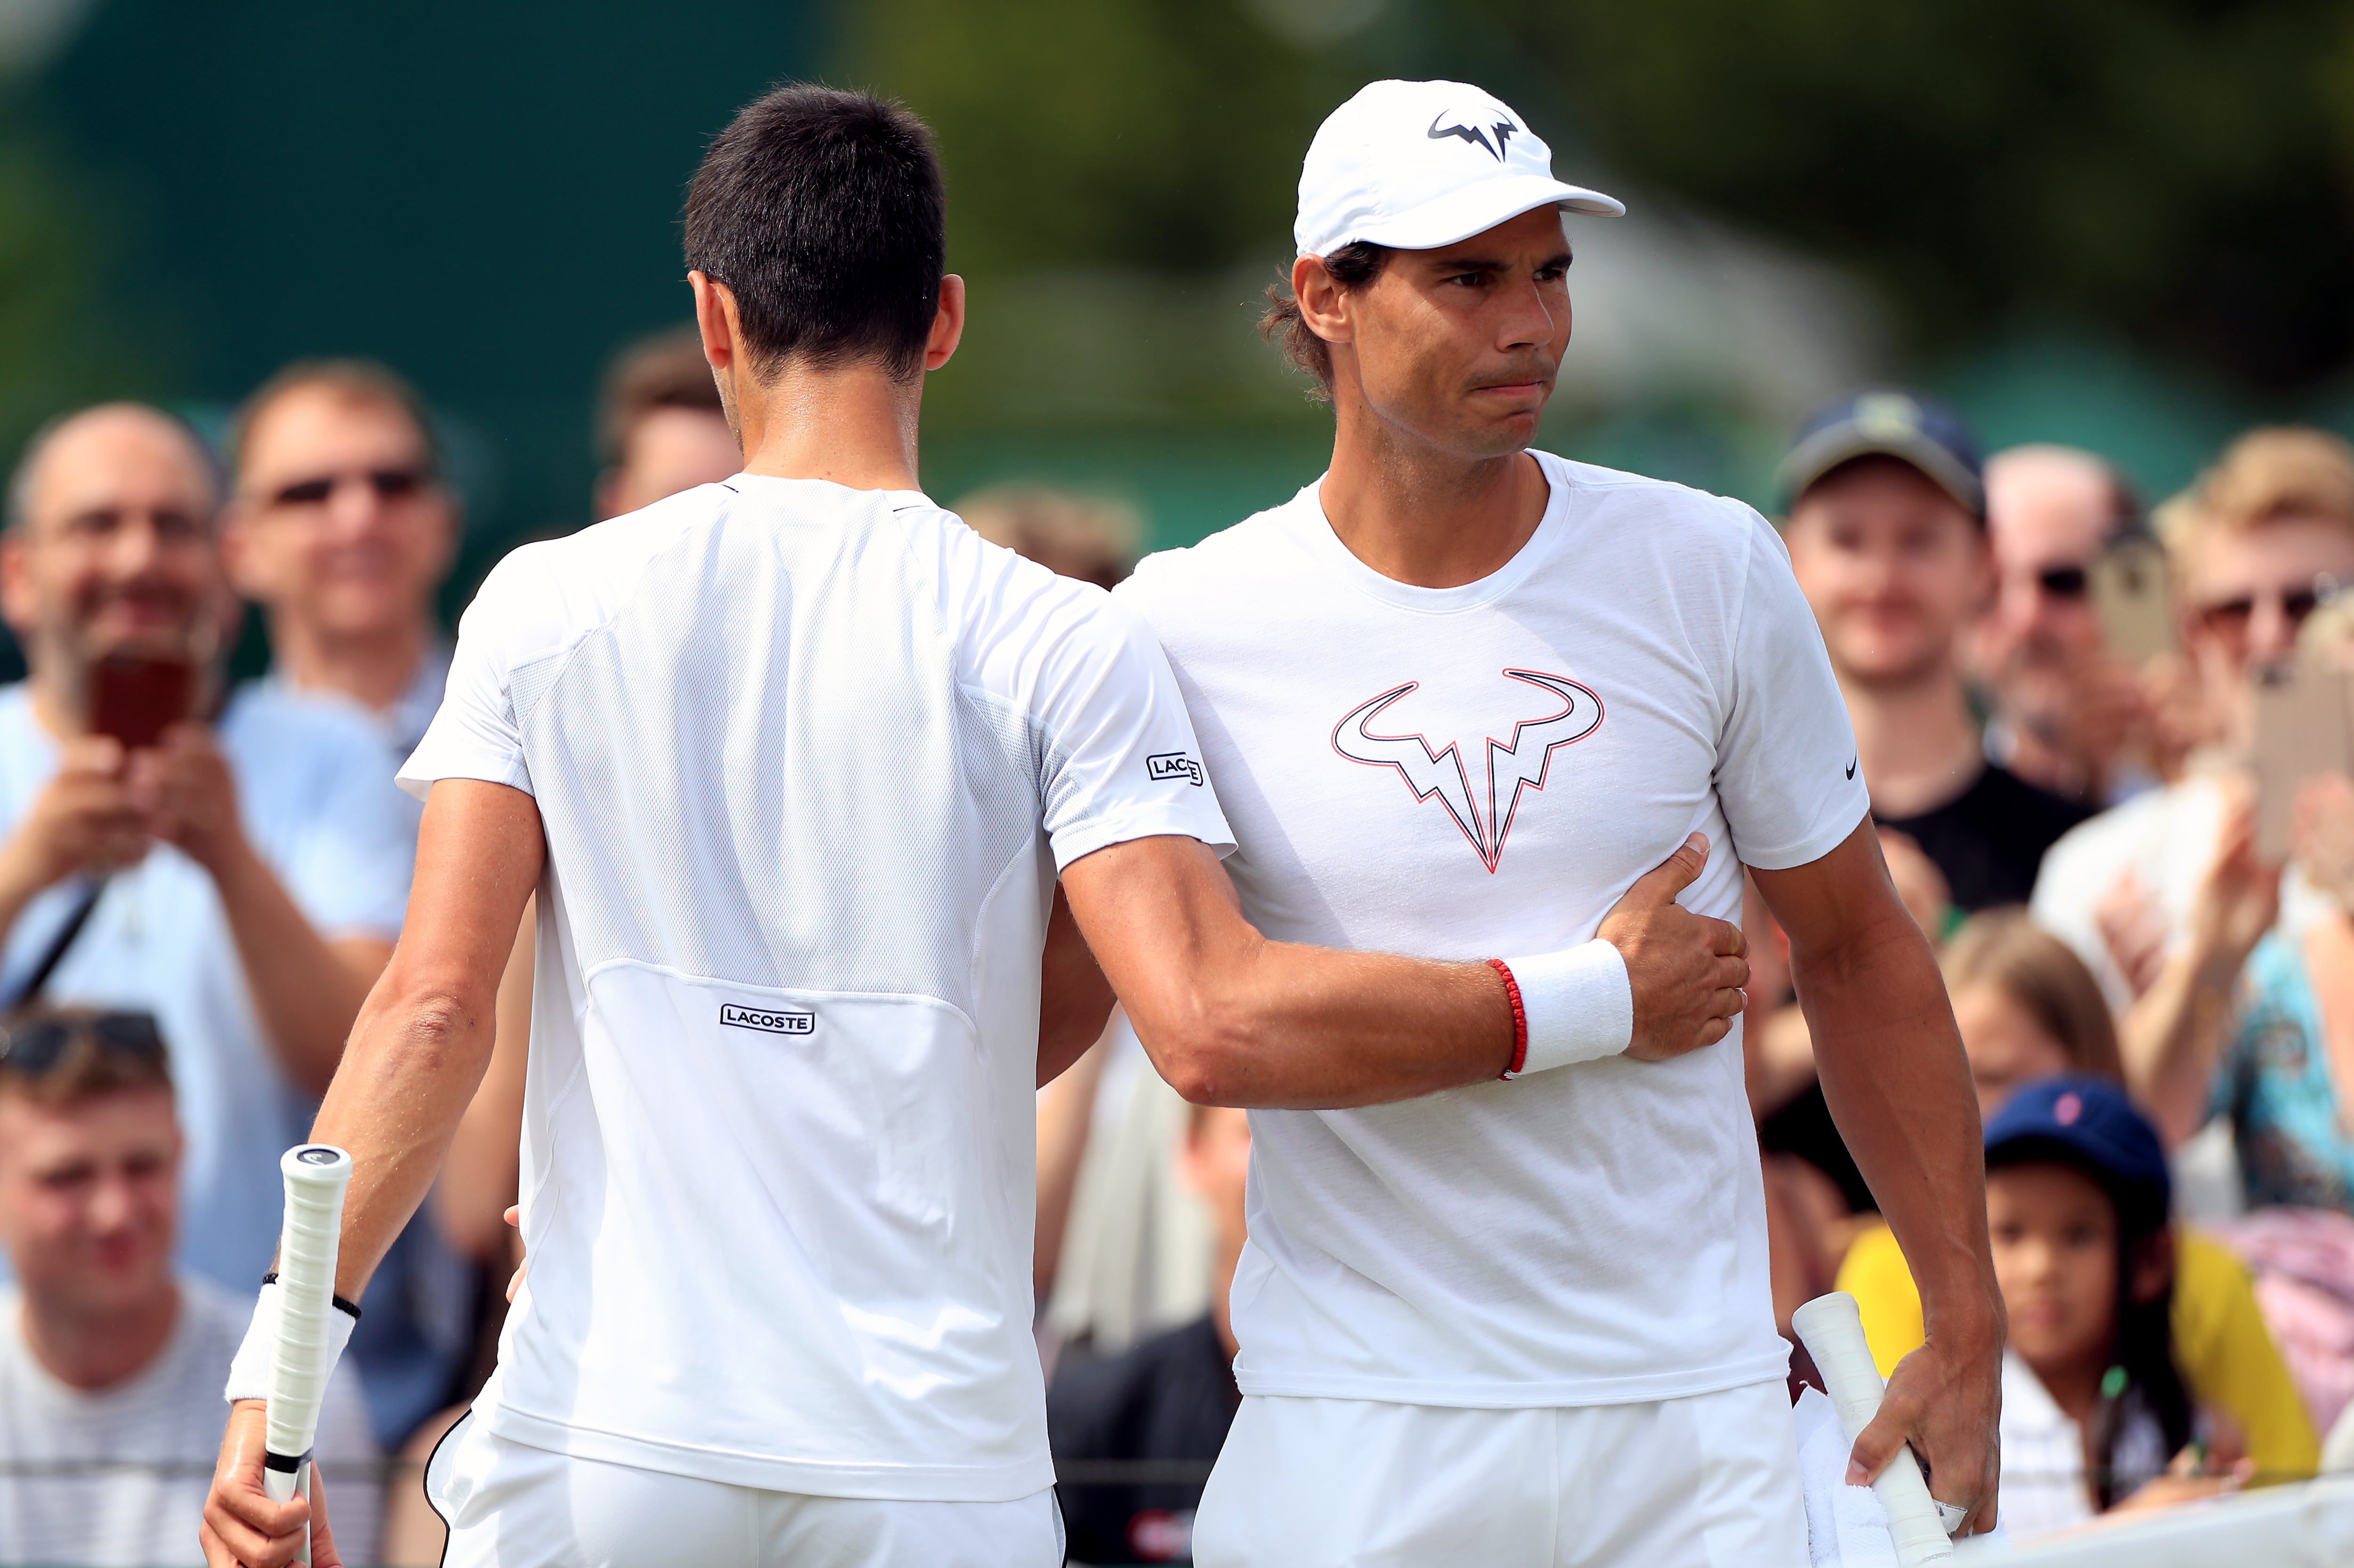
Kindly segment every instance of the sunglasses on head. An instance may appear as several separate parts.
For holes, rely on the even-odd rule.
[[[389,501],[415,495],[424,488],[429,477],[422,468],[369,470],[362,472],[323,476],[286,485],[276,492],[270,503],[278,506],[310,506],[326,503],[339,486],[346,482],[368,484],[379,499]]]
[[[87,1016],[38,1017],[0,1031],[0,1068],[36,1079],[51,1070],[76,1043],[87,1035],[101,1051],[136,1058],[152,1059],[163,1056],[164,1046],[155,1016],[144,1012],[107,1012]]]

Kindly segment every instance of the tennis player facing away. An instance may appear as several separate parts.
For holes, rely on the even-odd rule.
[[[407,937],[362,1014],[315,1129],[355,1155],[337,1289],[355,1298],[431,1178],[489,1054],[493,993],[525,897],[537,888],[537,977],[525,1125],[524,1224],[532,1262],[490,1387],[435,1456],[428,1492],[451,1524],[448,1563],[1045,1568],[1061,1558],[1029,1287],[1035,1088],[1095,1037],[1116,986],[1161,1070],[1194,1098],[1269,1105],[1365,1105],[1496,1078],[1558,1001],[1538,955],[1520,1017],[1498,969],[1267,943],[1241,920],[1216,854],[1231,842],[1173,681],[1151,638],[1106,596],[986,544],[915,489],[921,374],[948,361],[964,320],[961,281],[943,275],[943,195],[928,132],[905,111],[866,97],[793,86],[749,106],[714,143],[690,190],[685,244],[701,334],[748,453],[747,472],[506,558],[463,618],[447,700],[402,778],[429,794]],[[1638,886],[1607,927],[1646,1054],[1668,1059],[1723,1037],[1747,973],[1736,930],[1672,904],[1703,860],[1693,844]],[[205,1520],[207,1559],[275,1568],[292,1557],[307,1504],[270,1505],[260,1486],[260,1404],[236,1404]],[[1103,962],[1046,940],[1073,918]]]
[[[1934,959],[1885,874],[1838,686],[1775,531],[1739,503],[1528,450],[1572,332],[1564,212],[1616,215],[1616,200],[1555,180],[1545,144],[1503,103],[1461,83],[1384,81],[1368,86],[1321,126],[1302,170],[1292,284],[1269,321],[1329,391],[1338,423],[1331,470],[1292,501],[1184,550],[1150,557],[1115,596],[1154,628],[1174,669],[1239,846],[1226,862],[1247,920],[1272,939],[1457,957],[1575,948],[1635,882],[1694,829],[1725,848],[1683,896],[1700,913],[1736,918],[1746,862],[1786,928],[1829,1103],[1933,1307],[1928,1347],[1903,1363],[1855,1456],[1875,1472],[1908,1435],[1933,1467],[1935,1493],[1992,1522],[2001,1315],[1988,1248],[1973,1088]],[[1800,1568],[1809,1560],[1784,1372],[1768,1291],[1765,1210],[1738,1038],[1662,1063],[1628,1059],[1625,977],[1603,967],[1577,1032],[1529,1031],[1557,1070],[1371,1107],[1255,1110],[1248,1241],[1232,1290],[1242,1405],[1195,1521],[1194,1560],[1215,1568],[1479,1563],[1483,1567]]]

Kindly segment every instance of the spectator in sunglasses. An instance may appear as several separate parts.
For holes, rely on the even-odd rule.
[[[458,501],[445,483],[430,421],[415,390],[391,371],[366,361],[301,361],[280,371],[248,399],[231,428],[235,485],[223,541],[236,588],[265,608],[277,680],[297,689],[349,698],[373,715],[387,742],[388,770],[407,758],[440,705],[450,651],[436,614],[435,595],[452,566],[460,528]]]
[[[2054,445],[2030,445],[1998,453],[1985,466],[1988,520],[1997,574],[1996,595],[1976,630],[1975,664],[1997,710],[1986,734],[1989,757],[2018,776],[2056,794],[2100,807],[2153,782],[2132,755],[2149,721],[2139,673],[2109,652],[2092,596],[2093,566],[2110,541],[2138,527],[2139,505],[2116,471],[2090,452]]]
[[[2078,949],[2121,1014],[2129,1082],[2152,1065],[2137,1061],[2136,1042],[2170,1039],[2185,1009],[2212,1017],[2226,1010],[2234,977],[2277,907],[2280,868],[2254,862],[2247,793],[2236,779],[2196,758],[2184,779],[2096,817],[2062,840],[2047,857],[2032,904],[2037,920]],[[2159,509],[2155,521],[2168,548],[2183,650],[2195,678],[2200,731],[2213,762],[2224,763],[2245,740],[2250,667],[2292,655],[2303,621],[2354,577],[2354,448],[2318,429],[2256,429],[2235,441],[2188,492]],[[2171,1137],[2188,1131],[2180,1118],[2159,1118]]]
[[[210,1281],[175,1272],[172,1260],[184,1148],[168,1058],[152,1013],[37,1008],[0,1030],[0,1240],[14,1268],[15,1285],[0,1288],[0,1562],[56,1564],[181,1563],[198,1561],[197,1525],[228,1408],[220,1396],[229,1361],[243,1337],[250,1308]],[[313,1452],[334,1478],[334,1531],[353,1563],[370,1562],[378,1505],[372,1443],[360,1389],[348,1364],[331,1378]]]
[[[154,408],[112,404],[64,418],[34,438],[14,476],[0,545],[0,605],[28,653],[29,679],[0,690],[0,1016],[31,997],[138,1009],[156,1014],[175,1048],[170,1065],[188,1146],[179,1229],[182,1264],[242,1293],[253,1289],[279,1239],[280,1152],[302,1139],[360,1006],[401,927],[413,855],[413,820],[379,737],[350,709],[267,683],[222,691],[218,668],[238,617],[220,552],[218,480],[207,450],[187,425]],[[366,1331],[400,1322],[404,1284],[397,1279]]]

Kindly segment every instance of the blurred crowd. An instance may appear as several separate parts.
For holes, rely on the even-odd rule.
[[[2004,1519],[2023,1535],[2354,1462],[2354,450],[2315,429],[2253,430],[2215,455],[2191,488],[2151,510],[2097,453],[2031,445],[1982,458],[1959,417],[1926,396],[1875,388],[1828,408],[1799,433],[1780,472],[1781,530],[1847,700],[1891,877],[1941,958],[1986,1121],[1988,1222],[2012,1333],[2004,1380]],[[217,449],[172,414],[126,403],[77,411],[35,434],[8,481],[0,600],[29,671],[0,698],[0,1563],[163,1563],[190,1560],[220,1425],[222,1375],[279,1234],[279,1153],[302,1138],[353,1018],[401,929],[420,808],[391,779],[440,704],[451,644],[434,609],[464,526],[429,410],[383,366],[326,360],[290,365],[247,399]],[[1182,1102],[1116,1013],[1103,1041],[1039,1096],[1036,1287],[1052,1432],[1076,1562],[1184,1560],[1193,1504],[1237,1404],[1225,1295],[1247,1233],[1248,1116]],[[499,1003],[496,1053],[432,1195],[372,1282],[318,1438],[340,1541],[353,1562],[433,1563],[440,1546],[415,1468],[490,1369],[512,1269],[533,920],[526,916]],[[1776,1317],[1835,1286],[1857,1296],[1882,1372],[1935,1331],[1820,1088],[1780,933],[1753,897],[1745,1061],[1769,1214]],[[599,417],[600,517],[734,473],[739,452],[692,335],[637,344],[610,372]],[[1068,576],[1110,587],[1141,549],[1141,519],[1114,503],[1010,486],[962,498],[974,529]],[[263,617],[274,662],[262,679],[231,687],[222,672],[248,609]]]

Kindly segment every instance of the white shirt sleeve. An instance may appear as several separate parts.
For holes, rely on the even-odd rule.
[[[1224,855],[1235,847],[1172,671],[1156,640],[1138,620],[1099,589],[1058,580],[1027,605],[1021,636],[995,635],[982,656],[982,686],[1000,691],[1010,674],[1034,740],[1044,822],[1059,870],[1097,848],[1157,834],[1192,836]]]
[[[1717,747],[1716,789],[1741,862],[1765,870],[1788,869],[1819,859],[1846,839],[1869,812],[1869,793],[1861,774],[1852,728],[1817,623],[1795,579],[1786,547],[1769,524],[1752,512],[1748,565],[1732,642],[1726,714]]]
[[[501,784],[533,793],[511,689],[511,655],[517,616],[526,609],[516,591],[515,556],[511,556],[490,573],[461,619],[443,701],[422,740],[398,775],[400,787],[422,800],[432,783],[447,778],[466,778]]]

